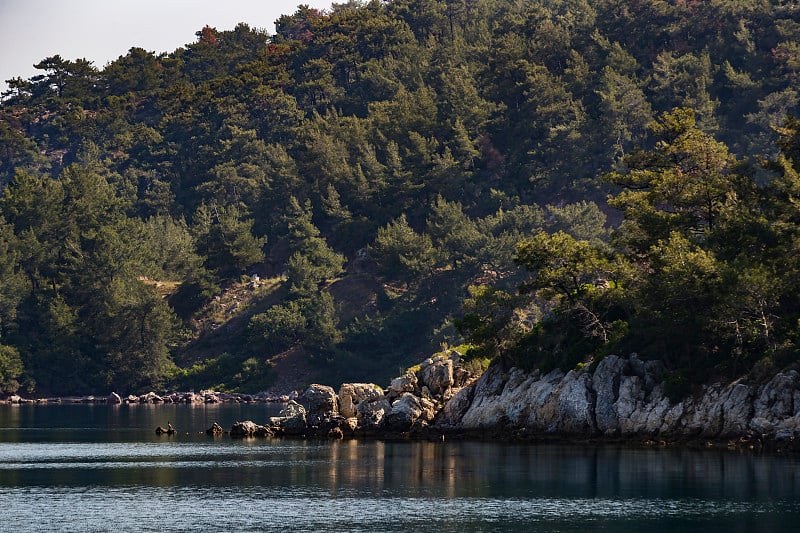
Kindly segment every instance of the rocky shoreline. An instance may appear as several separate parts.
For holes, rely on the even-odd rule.
[[[557,369],[545,374],[493,365],[479,379],[472,379],[450,359],[439,357],[425,361],[419,369],[393,380],[385,391],[373,384],[343,384],[338,393],[325,385],[312,385],[278,417],[262,427],[250,422],[231,431],[231,436],[291,436],[321,438],[369,437],[387,439],[430,439],[460,438],[534,442],[612,442],[656,446],[681,445],[753,450],[800,451],[800,373],[794,370],[776,374],[769,382],[759,385],[737,382],[704,386],[697,394],[672,403],[665,393],[663,369],[658,361],[643,361],[635,354],[625,357],[609,355],[593,368],[587,367],[565,373]]]
[[[285,395],[274,395],[266,393],[253,394],[223,393],[210,390],[196,392],[174,392],[160,395],[152,392],[140,395],[132,395],[122,396],[114,392],[106,396],[99,396],[91,395],[85,396],[61,397],[25,398],[15,394],[0,400],[0,404],[132,404],[206,404],[229,403],[286,403],[298,397],[297,393]]]
[[[229,432],[233,438],[262,437],[417,439],[440,440],[452,438],[537,442],[612,442],[662,446],[673,445],[800,451],[800,374],[795,369],[779,373],[763,385],[740,381],[707,385],[693,395],[673,403],[665,393],[664,371],[658,361],[643,361],[635,354],[625,357],[610,354],[596,365],[568,371],[529,372],[495,363],[477,379],[460,367],[456,353],[452,357],[436,356],[392,381],[386,389],[370,383],[344,383],[337,393],[332,387],[316,384],[308,386],[303,393],[286,396],[222,394],[211,391],[121,397],[113,393],[105,398],[86,397],[66,400],[79,403],[175,403],[198,404],[233,402],[282,402],[286,404],[280,415],[261,425],[252,421],[236,422]],[[207,433],[218,436],[224,432],[217,423]]]

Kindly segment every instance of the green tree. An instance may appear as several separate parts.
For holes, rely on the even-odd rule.
[[[196,211],[194,224],[198,246],[198,252],[205,257],[205,263],[207,267],[220,273],[243,272],[249,267],[264,260],[263,248],[266,242],[266,237],[255,237],[252,232],[253,223],[252,219],[244,219],[235,207],[224,208],[214,205],[209,207],[204,204]]]
[[[121,56],[116,60],[108,64],[102,71],[102,76],[108,85],[109,91],[113,94],[122,95],[129,92],[143,92],[153,90],[160,86],[162,79],[162,67],[157,57],[143,49],[138,47],[132,47],[125,56]]]
[[[26,277],[20,263],[24,252],[19,248],[21,244],[14,233],[13,227],[0,216],[0,339],[4,338],[16,328],[17,310],[22,300],[30,291],[29,281]]]
[[[474,265],[479,255],[479,250],[485,245],[486,237],[479,229],[477,224],[464,213],[462,205],[456,202],[448,202],[440,197],[432,205],[432,211],[427,221],[427,231],[436,246],[449,260],[455,269],[464,264]]]
[[[380,271],[391,279],[404,282],[407,286],[413,281],[423,276],[429,275],[437,262],[436,253],[431,238],[426,234],[419,234],[410,227],[405,216],[401,216],[378,230],[376,238],[370,249]]]
[[[608,235],[608,229],[606,225],[606,216],[595,202],[583,201],[562,206],[546,206],[547,217],[548,221],[547,225],[550,232],[563,231],[578,240],[589,241],[595,244],[606,242]]]
[[[616,161],[623,157],[638,140],[643,138],[653,118],[653,114],[650,104],[645,95],[640,82],[632,77],[618,72],[608,66],[603,69],[601,87],[598,91],[601,101],[603,132],[614,140],[612,147],[611,158]]]
[[[613,184],[623,187],[623,191],[609,200],[610,205],[624,211],[625,219],[620,236],[625,239],[627,244],[639,250],[645,250],[659,240],[667,239],[672,231],[677,230],[696,239],[703,239],[713,230],[725,201],[733,190],[732,174],[734,159],[729,153],[727,147],[696,127],[693,110],[677,109],[661,115],[658,121],[652,125],[652,129],[659,139],[653,150],[629,154],[624,160],[626,168],[622,171],[609,174],[608,178]]]
[[[314,224],[311,217],[311,206],[309,202],[304,209],[295,198],[292,198],[285,218],[290,248],[293,252],[288,261],[288,277],[293,293],[298,294],[309,295],[323,282],[336,276],[342,272],[345,260],[343,256],[335,252],[320,235],[320,231]]]
[[[657,348],[670,365],[692,365],[707,366],[716,349],[712,339],[724,340],[725,335],[714,335],[714,329],[724,321],[734,317],[722,313],[720,306],[721,298],[725,290],[725,265],[719,262],[711,251],[702,248],[677,232],[672,232],[669,237],[653,246],[648,255],[652,271],[642,282],[637,302],[640,307],[639,314],[644,323],[641,330]]]
[[[71,97],[84,98],[90,94],[98,79],[98,72],[91,62],[85,59],[80,59],[73,61],[63,59],[59,54],[46,58],[33,66],[37,69],[45,71],[45,74],[32,77],[37,93],[46,94],[53,90],[58,97],[67,98]]]
[[[551,235],[541,232],[532,238],[521,241],[517,246],[516,263],[530,272],[532,278],[523,285],[525,291],[538,291],[543,297],[565,303],[569,306],[574,306],[584,301],[587,296],[600,287],[607,285],[614,273],[608,259],[595,247],[585,240],[577,240],[562,231]]]
[[[102,355],[102,375],[107,385],[120,390],[139,390],[161,386],[171,365],[170,347],[176,339],[177,329],[174,314],[162,297],[156,292],[155,287],[146,285],[140,281],[128,278],[115,280],[100,291],[103,300],[95,310],[97,315],[92,317],[90,326],[98,349]]]
[[[20,386],[19,381],[23,374],[23,363],[18,351],[15,347],[0,344],[0,393],[13,393],[17,392]]]
[[[341,334],[337,327],[336,312],[333,299],[328,292],[320,292],[316,294],[273,306],[265,312],[253,316],[248,326],[248,333],[251,339],[263,345],[269,353],[278,353],[297,345],[302,345],[312,358],[329,352],[341,339]]]
[[[468,287],[469,296],[464,300],[461,316],[455,319],[454,323],[461,334],[474,347],[464,355],[468,358],[493,358],[501,354],[518,340],[520,331],[514,328],[514,322],[515,312],[520,302],[518,298],[507,292],[485,285]]]
[[[718,122],[715,114],[719,103],[710,96],[709,89],[712,85],[713,65],[708,52],[697,55],[690,53],[676,55],[671,51],[665,51],[658,55],[653,65],[653,78],[654,91],[657,96],[657,104],[663,109],[682,107],[694,109],[697,116],[698,127],[705,132],[715,131],[718,127]]]
[[[306,331],[306,320],[303,315],[300,301],[291,301],[284,304],[274,305],[264,312],[251,317],[248,327],[249,336],[254,341],[262,343],[269,353],[279,353],[289,348],[302,339]]]

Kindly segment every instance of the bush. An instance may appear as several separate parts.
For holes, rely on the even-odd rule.
[[[271,306],[266,312],[255,315],[251,318],[248,328],[248,333],[252,340],[259,340],[264,342],[266,348],[271,352],[276,353],[284,351],[303,338],[306,328],[306,319],[298,302],[294,301],[286,304]]]
[[[673,373],[666,376],[664,382],[664,390],[665,394],[672,404],[677,403],[685,398],[689,394],[691,386],[689,380],[681,374]]]
[[[0,345],[0,393],[16,393],[20,386],[18,379],[22,376],[23,371],[23,364],[19,353],[17,349],[13,347],[4,345]]]

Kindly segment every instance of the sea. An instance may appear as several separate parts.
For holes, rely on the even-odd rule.
[[[17,532],[267,531],[340,532],[552,532],[763,531],[800,531],[800,461],[797,455],[614,445],[558,444],[519,444],[468,441],[418,442],[369,440],[237,439],[207,436],[204,431],[215,422],[229,429],[235,421],[251,420],[263,424],[281,408],[278,404],[159,405],[52,404],[0,405],[0,531]],[[170,423],[178,430],[174,436],[156,435],[155,428]]]

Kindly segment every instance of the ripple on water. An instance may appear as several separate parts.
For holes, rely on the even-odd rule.
[[[586,499],[540,498],[535,499],[363,497],[347,495],[332,496],[329,491],[310,488],[293,489],[257,488],[170,487],[80,488],[38,487],[23,489],[0,489],[0,499],[7,504],[4,522],[8,530],[25,530],[34,522],[42,531],[98,531],[110,529],[112,518],[116,530],[161,531],[169,522],[169,529],[183,531],[202,529],[240,531],[286,530],[297,531],[497,531],[540,526],[552,530],[568,531],[589,528],[605,528],[613,525],[639,528],[642,524],[679,525],[696,518],[719,524],[735,520],[745,515],[752,519],[778,512],[797,512],[797,502],[743,502],[660,499]]]

